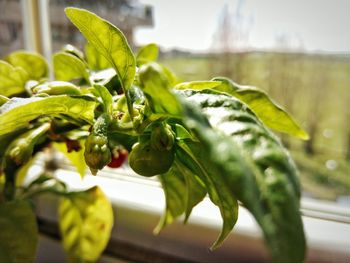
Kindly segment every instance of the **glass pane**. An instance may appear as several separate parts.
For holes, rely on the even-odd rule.
[[[22,17],[20,0],[0,0],[0,57],[3,57],[11,52],[15,50],[24,48],[23,34],[22,27]]]

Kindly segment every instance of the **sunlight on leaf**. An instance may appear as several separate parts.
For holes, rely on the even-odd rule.
[[[25,84],[28,79],[29,81],[29,76],[23,68],[15,67],[14,67],[10,64],[4,61],[0,60],[0,94],[7,97],[25,92]]]
[[[137,66],[140,66],[149,62],[157,61],[158,57],[159,49],[157,45],[153,43],[151,43],[140,48],[138,51],[136,56]]]
[[[54,96],[42,98],[34,97],[25,99],[19,98],[14,98],[9,102],[0,107],[0,123],[2,124],[0,127],[0,135],[6,134],[22,127],[26,127],[30,121],[42,116],[64,114],[78,120],[82,120],[90,123],[93,119],[95,106],[95,102],[86,97],[71,97],[64,95]]]
[[[81,32],[88,41],[116,70],[121,82],[123,85],[124,93],[129,89],[134,79],[136,68],[136,64],[134,56],[130,47],[129,46],[125,37],[121,31],[109,22],[86,10],[75,8],[66,8],[65,11],[67,16],[72,22]]]
[[[54,73],[57,80],[69,81],[75,79],[79,78],[83,78],[88,81],[89,80],[89,76],[87,70],[87,68],[84,62],[75,56],[66,52],[59,52],[55,54],[54,53],[53,59]]]
[[[98,52],[94,46],[88,43],[85,46],[85,51],[87,62],[89,66],[92,70],[102,70],[107,69],[112,67],[112,64],[103,56]]]
[[[155,114],[163,114],[178,117],[182,116],[182,111],[181,106],[178,101],[176,97],[170,89],[170,85],[169,81],[164,73],[162,68],[156,63],[152,62],[144,65],[139,69],[139,75],[141,87],[144,92],[148,95],[149,103],[152,110]]]
[[[48,65],[44,57],[39,54],[33,52],[23,51],[17,51],[12,53],[5,59],[9,62],[9,63],[15,67],[19,67],[24,69],[28,74],[30,79],[33,80],[41,80],[39,79],[44,78],[48,77],[48,74],[49,70]]]

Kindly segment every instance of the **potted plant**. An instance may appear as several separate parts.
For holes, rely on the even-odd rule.
[[[72,46],[68,46],[53,56],[55,81],[48,80],[48,65],[41,55],[18,50],[0,61],[0,190],[0,262],[34,262],[38,232],[32,205],[30,201],[35,196],[48,192],[62,197],[59,209],[61,231],[64,247],[72,262],[91,262],[96,261],[108,242],[113,220],[111,205],[101,189],[96,186],[85,191],[69,192],[65,184],[49,173],[45,173],[25,185],[21,183],[36,154],[50,147],[64,151],[68,157],[70,152],[81,156],[94,175],[106,166],[118,168],[128,155],[130,167],[137,173],[144,176],[157,176],[165,192],[166,202],[165,213],[158,226],[158,230],[169,224],[177,217],[184,214],[186,223],[193,208],[207,195],[219,209],[223,220],[222,232],[212,246],[212,250],[221,245],[234,226],[238,216],[238,201],[250,211],[261,228],[273,262],[300,262],[304,261],[306,244],[299,207],[300,189],[296,168],[289,154],[269,128],[305,139],[307,135],[285,111],[271,100],[265,92],[253,87],[239,85],[228,79],[219,77],[206,81],[180,82],[170,70],[157,62],[158,48],[154,43],[141,48],[135,56],[121,31],[107,21],[86,10],[67,7],[66,14],[88,41],[84,54]],[[172,205],[178,198],[181,206]],[[80,166],[80,173],[84,176],[84,169]]]

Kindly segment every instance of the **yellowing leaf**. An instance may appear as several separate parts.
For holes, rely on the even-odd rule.
[[[99,187],[94,187],[86,191],[75,193],[63,198],[59,206],[60,228],[63,240],[63,246],[72,262],[96,262],[105,248],[108,242],[113,223],[113,213],[111,205],[109,201]]]
[[[77,171],[80,175],[83,178],[86,174],[86,168],[87,166],[84,160],[84,152],[85,150],[84,141],[79,141],[81,148],[78,152],[76,151],[68,152],[65,143],[54,143],[54,147],[65,155],[68,160],[76,167]]]

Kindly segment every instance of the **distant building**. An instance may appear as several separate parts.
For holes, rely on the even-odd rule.
[[[84,41],[83,37],[74,26],[66,17],[64,13],[64,8],[70,6],[85,8],[95,13],[109,21],[120,28],[126,36],[131,46],[134,46],[133,33],[136,27],[145,26],[153,26],[153,11],[152,6],[142,4],[135,0],[50,0],[49,4],[50,20],[51,25],[52,49],[54,51],[58,50],[65,44],[69,43],[82,48]],[[22,13],[20,0],[0,0],[0,57],[12,51],[23,47]]]

